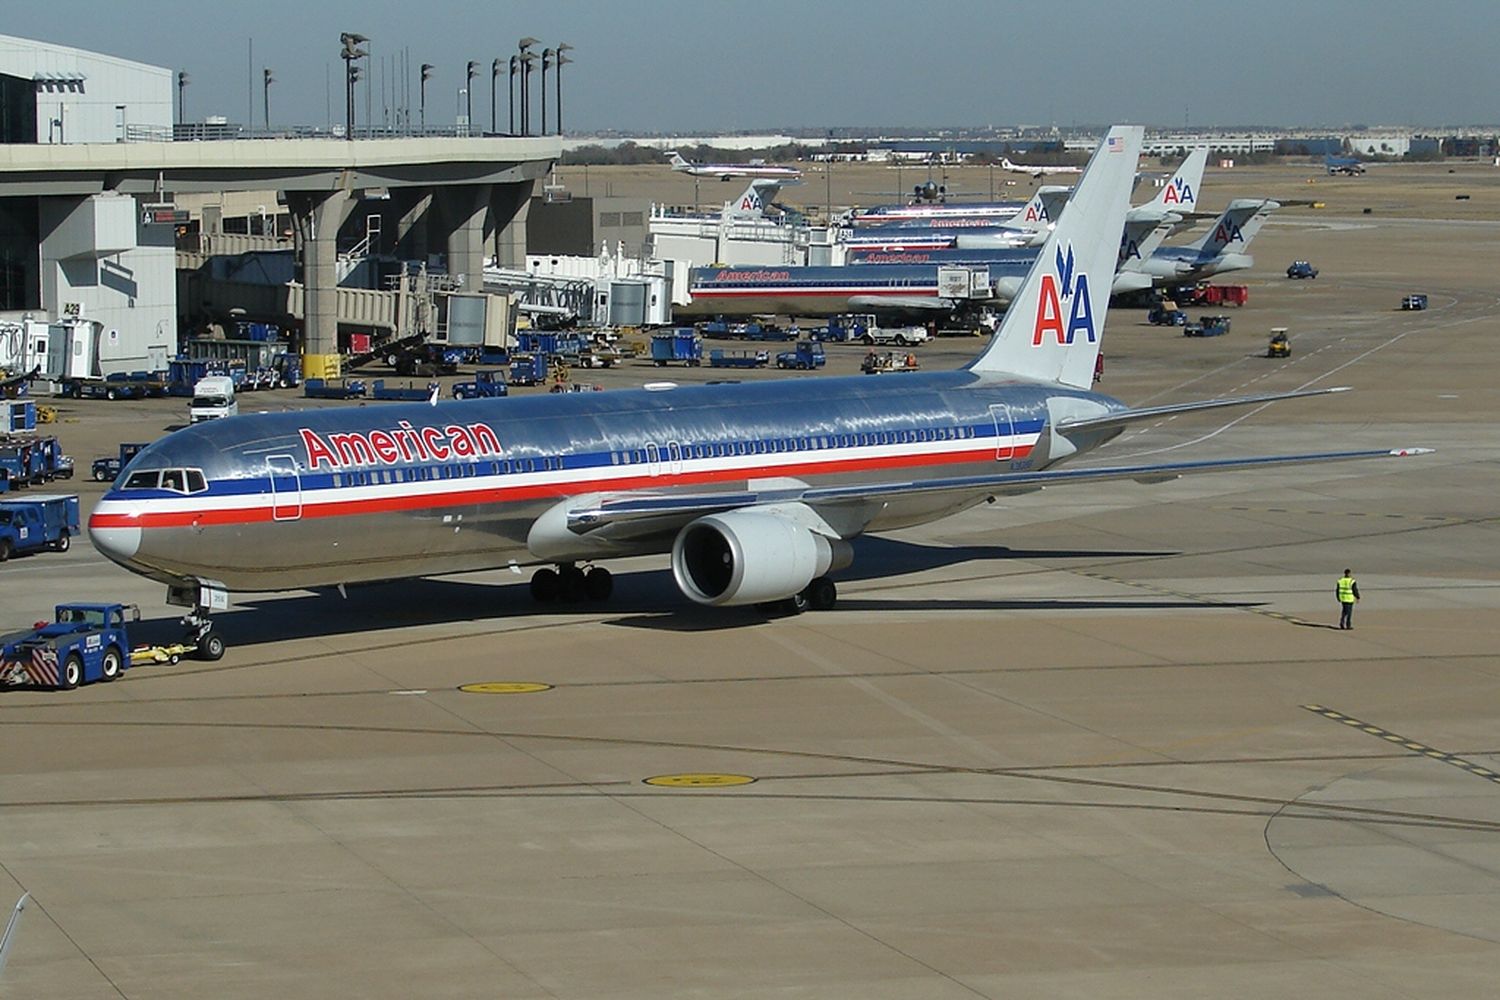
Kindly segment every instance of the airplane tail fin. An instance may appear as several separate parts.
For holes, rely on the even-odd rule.
[[[692,165],[677,151],[674,150],[669,152],[669,162],[674,170],[683,170]]]
[[[782,185],[774,179],[759,178],[751,180],[745,192],[736,199],[725,203],[722,215],[725,219],[759,220],[764,216],[766,206],[773,203]]]
[[[21,916],[29,899],[29,893],[24,893],[16,904],[7,924],[3,935],[0,939],[0,972],[2,974],[20,922]]]
[[[1271,212],[1280,207],[1279,203],[1271,200],[1254,198],[1232,200],[1210,230],[1188,247],[1204,257],[1218,256],[1227,252],[1243,252]]]
[[[1132,209],[1127,214],[1120,245],[1118,271],[1137,271],[1143,269],[1143,264],[1161,244],[1176,224],[1182,221],[1182,216],[1175,213],[1160,210],[1154,203]]]
[[[1018,213],[1006,224],[1011,227],[1032,231],[1044,230],[1057,220],[1072,188],[1055,185],[1044,185],[1039,187]]]
[[[1194,211],[1208,153],[1207,147],[1198,147],[1191,151],[1163,188],[1146,207],[1173,211],[1190,212]]]
[[[1091,387],[1119,249],[1119,242],[1145,130],[1138,126],[1114,126],[1091,159],[1073,195],[1040,252],[985,351],[967,369],[988,374],[1004,374],[1083,388]]]

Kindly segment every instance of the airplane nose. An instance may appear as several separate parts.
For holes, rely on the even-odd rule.
[[[95,548],[110,559],[122,564],[131,560],[136,554],[140,546],[142,530],[139,526],[99,526],[91,522],[89,526],[89,534]]]

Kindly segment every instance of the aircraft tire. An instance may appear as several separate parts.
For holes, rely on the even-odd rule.
[[[814,579],[804,591],[811,609],[817,611],[823,611],[831,609],[837,603],[837,588],[835,582],[827,576],[821,576]]]
[[[585,599],[587,595],[586,577],[583,571],[574,566],[566,566],[560,570],[561,600],[570,603],[578,603]]]
[[[530,590],[532,598],[539,603],[549,603],[558,599],[560,588],[560,580],[557,572],[549,568],[543,568],[536,571],[533,575],[530,582]]]
[[[599,602],[605,601],[611,596],[613,587],[612,575],[609,570],[597,566],[589,569],[584,576],[584,585],[586,595],[590,601]]]
[[[199,659],[207,661],[216,661],[221,658],[225,650],[224,640],[215,631],[210,631],[199,640],[197,655]]]
[[[787,598],[780,602],[780,608],[786,615],[798,615],[808,610],[810,606],[810,602],[807,590],[806,589]]]

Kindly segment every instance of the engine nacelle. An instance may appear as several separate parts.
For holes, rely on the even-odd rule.
[[[698,603],[717,606],[754,604],[784,599],[799,593],[816,577],[849,565],[853,553],[847,542],[826,537],[788,517],[756,510],[741,510],[701,517],[682,529],[673,543],[671,562],[674,578],[684,594]]]

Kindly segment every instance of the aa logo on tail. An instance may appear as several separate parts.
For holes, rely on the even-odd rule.
[[[1045,332],[1052,331],[1059,345],[1070,345],[1081,330],[1090,342],[1097,342],[1097,334],[1092,312],[1087,274],[1082,273],[1074,274],[1075,259],[1073,250],[1070,243],[1065,251],[1058,247],[1055,257],[1055,273],[1042,274],[1033,334],[1033,347],[1042,345]],[[1065,314],[1064,303],[1069,304]]]
[[[1023,221],[1028,222],[1045,222],[1050,221],[1048,214],[1044,205],[1037,203],[1027,203]]]
[[[741,200],[739,207],[741,211],[759,211],[763,210],[763,205],[761,199],[756,194],[746,194]]]
[[[1138,243],[1135,239],[1126,235],[1122,237],[1121,246],[1119,250],[1117,263],[1121,264],[1130,259],[1142,259]]]
[[[1182,177],[1174,177],[1172,181],[1164,190],[1162,194],[1162,204],[1178,204],[1191,203],[1195,200],[1191,186]]]
[[[1214,242],[1225,244],[1243,240],[1240,227],[1232,221],[1226,220],[1220,222],[1215,231]]]

